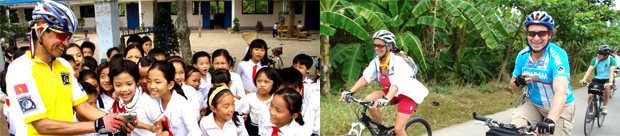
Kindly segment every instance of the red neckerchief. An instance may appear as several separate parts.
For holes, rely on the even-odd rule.
[[[272,126],[273,132],[272,130],[272,135],[270,136],[278,136],[278,132],[282,132],[279,130],[280,129],[275,126]]]
[[[113,108],[112,106],[113,113],[126,112],[125,105],[124,105],[121,107],[117,106],[119,105],[119,101],[117,100],[116,99],[114,103],[113,104]]]

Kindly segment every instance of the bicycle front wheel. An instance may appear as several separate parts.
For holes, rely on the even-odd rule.
[[[615,93],[615,92],[617,88],[615,85],[614,85],[612,89],[609,91],[611,91],[610,94],[611,92],[610,96],[610,100],[612,98]]]
[[[515,108],[516,108],[522,104],[524,103],[524,98],[525,100],[526,95],[524,92],[517,100],[516,105],[515,103]]]
[[[603,99],[599,97],[598,107],[597,109],[598,113],[597,111],[598,116],[597,119],[598,126],[599,128],[602,127],[605,119],[606,115],[604,115],[602,114],[602,110],[603,109],[599,108],[603,106]]]
[[[412,135],[419,136],[417,135],[427,134],[428,136],[432,136],[432,132],[431,128],[429,124],[425,119],[418,117],[417,117],[408,121],[405,128],[407,135]]]
[[[597,109],[595,109],[596,107],[596,98],[589,101],[586,109],[584,123],[584,135],[586,136],[590,136],[590,133],[591,135],[593,129],[595,116],[591,116],[590,118],[588,113],[593,112],[596,116]]]

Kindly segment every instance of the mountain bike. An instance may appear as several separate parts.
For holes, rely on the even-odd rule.
[[[513,131],[517,133],[517,135],[528,136],[537,136],[535,132],[536,128],[534,125],[534,127],[530,126],[525,126],[517,127],[517,126],[513,124],[509,124],[503,123],[499,121],[486,117],[482,116],[477,116],[477,113],[475,112],[472,113],[474,119],[485,122],[482,124],[486,124],[490,129],[491,132],[491,128],[492,129],[508,131]],[[487,135],[489,135],[489,132],[487,132]]]
[[[358,122],[353,122],[351,128],[347,134],[341,136],[361,136],[364,128],[368,128],[368,131],[374,136],[392,136],[396,135],[394,130],[394,126],[386,126],[377,122],[366,115],[367,108],[373,108],[374,101],[366,101],[357,99],[352,96],[347,96],[344,101],[347,102],[354,102],[363,106],[358,110],[360,114],[355,115],[359,118]],[[420,117],[416,117],[409,120],[406,125],[405,131],[407,131],[407,135],[422,135],[420,134],[414,134],[414,128],[419,126],[424,127],[428,136],[432,136],[431,128],[428,122],[424,119]],[[373,125],[377,127],[373,127]]]
[[[527,93],[527,90],[524,90],[522,94],[517,100],[515,104],[515,108],[516,108],[524,103],[526,101],[524,101],[526,97],[529,97]]]
[[[605,118],[606,115],[602,114],[602,111],[601,106],[603,106],[604,87],[605,86],[588,83],[586,82],[589,92],[593,91],[594,92],[599,92],[601,93],[596,93],[593,98],[589,101],[586,109],[584,123],[584,135],[588,136],[591,135],[594,125],[594,120],[595,118],[599,128],[603,125]],[[590,112],[593,112],[594,115],[592,116],[589,115]]]
[[[275,68],[276,69],[280,69],[284,68],[283,63],[283,61],[280,56],[281,56],[283,52],[282,49],[283,51],[282,45],[284,44],[280,44],[277,46],[268,48],[271,50],[272,54],[272,55],[269,56],[269,64],[268,62],[269,67]]]

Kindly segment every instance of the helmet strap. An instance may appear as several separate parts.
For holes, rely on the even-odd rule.
[[[51,56],[51,55],[45,48],[42,42],[41,35],[48,29],[49,25],[46,25],[40,34],[39,32],[38,34],[37,28],[35,23],[35,29],[32,30],[36,32],[35,33],[38,39],[38,41],[43,50],[48,57],[48,61],[50,61],[50,62],[54,60],[55,60],[55,58]],[[34,52],[34,47],[32,48],[33,52]],[[31,56],[34,57],[34,56],[35,55]],[[31,44],[33,44],[32,42]]]

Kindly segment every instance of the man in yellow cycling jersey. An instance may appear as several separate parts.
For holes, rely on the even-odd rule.
[[[7,90],[10,100],[13,104],[10,109],[13,115],[17,114],[19,118],[13,119],[23,120],[23,124],[15,124],[20,131],[15,135],[76,135],[96,132],[101,133],[110,133],[115,131],[121,126],[126,126],[130,132],[134,126],[130,123],[125,124],[121,123],[125,118],[116,114],[108,114],[84,102],[88,99],[81,87],[72,74],[74,74],[68,62],[62,58],[58,58],[62,53],[63,49],[68,46],[68,41],[76,30],[77,24],[76,18],[72,10],[66,5],[52,1],[44,0],[36,5],[32,14],[33,19],[30,23],[31,28],[30,49],[26,54],[14,60],[14,63],[8,67],[8,71],[6,76],[7,82]],[[73,114],[74,110],[80,115],[94,121],[88,122],[74,122]]]

